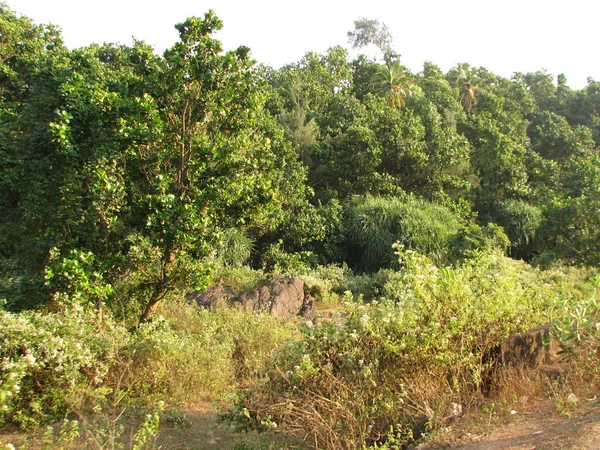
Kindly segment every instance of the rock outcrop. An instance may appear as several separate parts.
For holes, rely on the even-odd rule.
[[[201,306],[216,309],[223,306],[237,307],[246,312],[258,313],[262,312],[271,314],[271,316],[287,320],[301,315],[307,322],[316,323],[316,311],[314,300],[304,292],[304,283],[301,279],[289,276],[277,275],[270,284],[261,286],[237,295],[229,288],[220,283],[210,287],[202,292],[194,292],[187,295],[186,299]]]

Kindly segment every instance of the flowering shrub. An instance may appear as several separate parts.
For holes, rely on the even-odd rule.
[[[96,324],[97,319],[93,312],[85,310],[81,305],[74,303],[57,313],[26,312],[15,314],[0,310],[0,340],[3,344],[0,353],[0,369],[2,410],[0,414],[0,424],[13,423],[25,428],[34,427],[45,421],[63,419],[69,410],[69,397],[79,395],[83,386],[93,388],[102,385],[106,380],[119,348],[127,342],[128,337],[125,329],[107,320],[99,328]]]
[[[165,400],[171,405],[207,399],[213,400],[230,393],[236,385],[248,382],[270,356],[272,348],[293,337],[293,327],[283,325],[268,316],[250,316],[234,310],[211,312],[175,300],[164,308],[170,319],[159,317],[142,325],[133,332],[114,322],[107,311],[101,322],[93,309],[84,307],[76,299],[55,304],[60,311],[50,313],[34,312],[10,313],[0,309],[0,426],[11,424],[27,429],[63,419],[73,411],[79,416],[91,413],[104,413],[112,409],[120,410],[133,404],[145,406]]]

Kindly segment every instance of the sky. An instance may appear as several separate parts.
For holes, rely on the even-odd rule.
[[[227,51],[243,45],[251,48],[253,58],[262,63],[277,67],[298,61],[308,51],[322,53],[335,44],[348,47],[347,32],[353,29],[353,22],[360,18],[377,19],[386,24],[394,38],[394,48],[401,56],[401,62],[413,72],[421,71],[424,61],[431,61],[446,71],[461,61],[484,67],[501,76],[510,77],[516,72],[546,71],[555,76],[564,72],[569,86],[578,90],[586,85],[588,76],[600,81],[600,38],[597,21],[600,16],[600,0],[573,0],[559,2],[555,0],[410,0],[303,0],[292,2],[280,0],[170,0],[3,0],[17,13],[28,16],[36,23],[53,23],[61,28],[66,45],[71,48],[106,42],[132,45],[132,37],[152,45],[159,54],[178,40],[174,25],[191,16],[201,16],[212,8],[224,23],[224,27],[216,36]],[[372,50],[365,50],[371,56],[377,56]]]

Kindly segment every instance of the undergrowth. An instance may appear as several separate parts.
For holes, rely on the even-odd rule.
[[[397,244],[396,249],[401,269],[388,275],[384,280],[380,298],[365,304],[348,292],[344,306],[345,318],[341,323],[331,321],[304,331],[301,339],[279,349],[260,384],[244,392],[236,408],[229,412],[227,420],[262,429],[271,427],[300,437],[313,449],[399,448],[445,425],[463,408],[479,404],[488,383],[491,363],[487,355],[508,336],[544,323],[553,318],[556,294],[564,280],[555,273],[546,273],[492,251],[481,253],[452,267],[438,267],[428,258]]]
[[[31,312],[13,313],[0,310],[0,402],[0,426],[12,425],[25,430],[30,430],[75,416],[80,419],[96,415],[122,416],[124,412],[150,408],[162,401],[172,406],[225,398],[236,386],[248,384],[275,347],[293,338],[294,326],[282,324],[267,316],[248,316],[234,310],[207,311],[179,300],[173,300],[166,304],[161,317],[142,325],[132,332],[113,320],[106,312],[101,322],[94,310],[78,303],[65,301],[55,312]]]

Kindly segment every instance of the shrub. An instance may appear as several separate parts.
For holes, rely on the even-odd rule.
[[[455,260],[472,257],[483,251],[483,252],[497,250],[503,253],[509,248],[511,242],[504,232],[503,228],[493,223],[489,223],[482,227],[474,223],[470,222],[461,228],[458,234],[452,239],[451,243],[452,259]]]
[[[346,282],[347,278],[351,273],[350,269],[344,264],[342,265],[331,265],[323,266],[319,265],[313,269],[305,268],[292,272],[292,275],[301,278],[304,282],[304,288],[306,292],[317,300],[326,303],[334,303],[338,302],[346,289]]]
[[[499,203],[496,215],[496,222],[501,225],[504,229],[511,242],[511,252],[514,257],[529,259],[533,253],[535,240],[543,224],[543,213],[539,208],[524,201],[518,200],[509,200]]]
[[[556,306],[559,316],[554,322],[552,331],[555,337],[559,339],[561,345],[563,357],[571,363],[571,368],[581,377],[587,377],[587,385],[597,385],[600,378],[600,303],[598,296],[600,289],[600,277],[598,273],[592,280],[595,287],[594,292],[588,297],[584,299],[575,299],[562,296],[557,299]]]
[[[40,312],[26,312],[15,314],[0,310],[0,340],[3,344],[0,353],[1,362],[0,373],[2,384],[0,395],[3,404],[0,413],[0,424],[13,424],[26,429],[36,427],[41,424],[65,418],[72,408],[74,399],[83,395],[88,398],[105,396],[107,392],[100,389],[110,379],[110,370],[117,361],[120,348],[127,345],[129,337],[127,331],[107,318],[100,325],[94,312],[86,309],[76,302],[58,312],[45,314]]]
[[[358,269],[369,272],[374,272],[380,269],[398,267],[392,246],[393,242],[400,242],[408,248],[429,256],[437,262],[444,261],[449,252],[449,241],[459,230],[459,219],[446,207],[414,198],[403,199],[366,196],[355,198],[348,206],[346,210],[347,239],[350,244],[351,261]]]
[[[130,406],[149,406],[164,400],[169,404],[196,402],[201,399],[215,400],[224,397],[240,384],[248,384],[271,354],[272,349],[293,338],[294,328],[265,315],[248,315],[235,310],[207,311],[180,301],[168,301],[162,313],[167,316],[145,323],[132,332],[115,323],[107,311],[100,322],[95,311],[75,302],[56,302],[57,311],[49,313],[35,312],[11,313],[0,310],[0,401],[0,425],[13,424],[26,429],[63,419],[73,412],[82,417],[89,413],[116,410],[117,415]]]
[[[469,405],[480,396],[488,366],[485,356],[507,336],[544,322],[554,297],[553,286],[541,272],[494,252],[487,252],[453,267],[438,267],[428,258],[398,244],[397,250],[402,269],[389,277],[383,288],[383,297],[367,306],[353,301],[345,304],[346,317],[342,323],[330,322],[304,331],[302,339],[279,349],[261,385],[247,392],[238,408],[257,425],[277,424],[278,428],[306,438],[306,442],[315,448],[332,449],[353,449],[385,444],[390,448],[399,448],[422,433],[446,423],[458,405]]]

